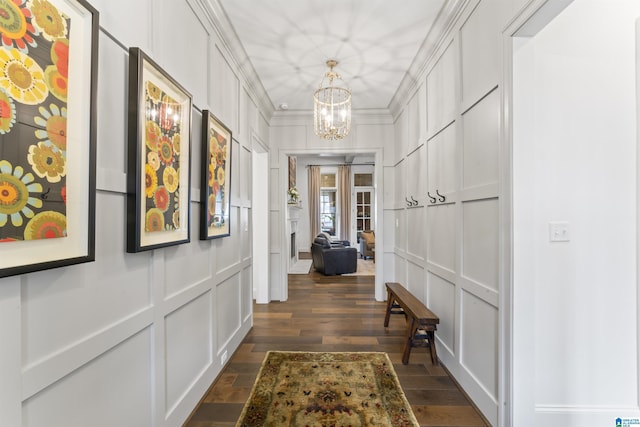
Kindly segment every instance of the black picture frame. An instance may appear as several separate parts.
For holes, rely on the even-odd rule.
[[[30,1],[20,4],[9,2],[7,7],[14,8],[17,15],[26,17],[25,32],[2,33],[12,45],[12,49],[1,49],[0,67],[6,79],[0,93],[3,105],[9,109],[0,121],[0,197],[4,198],[0,216],[0,278],[95,261],[96,175],[97,97],[99,14],[86,0],[50,0],[46,12]],[[9,63],[14,70],[18,67],[31,76],[31,85],[27,90],[11,91],[12,79]],[[13,148],[3,150],[5,144]]]
[[[192,95],[138,47],[131,47],[129,53],[128,159],[127,170],[127,252],[133,253],[190,242],[190,179]]]
[[[202,115],[201,180],[201,191],[200,240],[207,240],[231,236],[230,211],[231,207],[232,161],[232,148],[233,144],[232,131],[226,126],[209,110],[203,110]]]

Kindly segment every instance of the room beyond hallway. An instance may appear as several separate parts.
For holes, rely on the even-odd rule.
[[[486,423],[442,367],[431,365],[427,348],[413,349],[408,366],[401,363],[405,322],[403,316],[392,316],[389,328],[384,328],[385,303],[374,301],[374,276],[326,276],[312,271],[309,275],[289,275],[289,301],[254,306],[254,326],[194,412],[184,427],[233,427],[248,397],[266,352],[271,350],[288,351],[333,351],[340,352],[363,351],[382,351],[389,354],[406,396],[421,426],[484,427]]]

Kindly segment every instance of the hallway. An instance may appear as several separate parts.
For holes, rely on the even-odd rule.
[[[383,328],[385,302],[375,302],[373,295],[374,284],[372,276],[329,277],[313,272],[308,275],[289,275],[289,301],[254,306],[254,326],[184,427],[219,427],[234,426],[252,387],[264,356],[268,350],[293,351],[383,351],[389,354],[406,395],[421,426],[478,427],[486,425],[476,411],[443,368],[431,365],[426,349],[419,348],[412,350],[410,363],[404,367],[401,362],[405,321],[402,316],[392,316],[389,328]]]

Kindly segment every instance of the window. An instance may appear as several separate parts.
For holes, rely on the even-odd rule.
[[[320,221],[321,231],[329,233],[331,236],[336,235],[336,189],[321,189],[320,198]]]
[[[373,187],[373,173],[354,173],[355,201],[354,201],[356,224],[356,233],[357,241],[360,242],[360,235],[362,231],[369,230],[373,230],[375,226],[373,222],[373,211],[374,213],[373,198],[374,194]]]
[[[372,190],[356,190],[356,229],[358,242],[360,242],[360,232],[367,230],[372,230],[372,198],[373,194]]]
[[[322,232],[326,232],[335,237],[337,230],[337,178],[335,172],[326,173],[321,173],[320,210],[320,227]]]
[[[337,188],[336,181],[336,174],[334,173],[322,173],[321,176],[321,187],[324,188],[333,188],[333,189]]]
[[[373,185],[373,174],[369,173],[355,173],[354,176],[354,186],[359,187],[372,187]]]

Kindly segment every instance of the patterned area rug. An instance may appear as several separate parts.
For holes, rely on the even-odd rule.
[[[387,353],[324,353],[302,352],[268,352],[263,363],[250,396],[235,427],[276,426],[395,426],[401,427],[419,426],[400,385]]]

